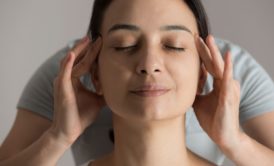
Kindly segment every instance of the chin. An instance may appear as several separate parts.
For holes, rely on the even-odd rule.
[[[179,117],[184,115],[185,111],[180,111],[173,109],[173,108],[161,105],[149,105],[151,106],[141,107],[135,107],[128,110],[132,110],[129,112],[133,118],[148,121],[160,120],[164,120],[174,118]]]

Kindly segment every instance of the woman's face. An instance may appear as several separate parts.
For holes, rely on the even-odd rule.
[[[117,115],[127,119],[156,120],[169,118],[181,115],[191,106],[195,98],[199,79],[200,63],[198,54],[196,49],[194,35],[198,33],[194,15],[185,3],[181,0],[115,0],[110,4],[105,13],[101,31],[103,42],[102,48],[99,56],[98,69],[98,87],[103,94],[108,105],[113,111]]]

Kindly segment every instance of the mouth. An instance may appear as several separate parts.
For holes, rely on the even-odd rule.
[[[130,91],[132,93],[138,96],[145,97],[155,97],[163,95],[169,92],[171,90],[163,86],[159,85],[151,84],[146,84],[148,85],[144,85],[139,87],[134,90]]]

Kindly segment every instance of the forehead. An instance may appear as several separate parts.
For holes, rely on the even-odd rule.
[[[195,18],[192,12],[187,5],[183,0],[114,0],[110,5],[105,12],[102,24],[102,29],[103,33],[106,33],[110,27],[116,24],[132,24],[137,26],[141,28],[141,30],[148,31],[153,31],[165,25],[183,25],[190,29],[193,32],[197,32],[197,28]]]

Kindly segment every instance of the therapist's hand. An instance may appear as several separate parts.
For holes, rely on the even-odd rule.
[[[241,133],[239,125],[239,115],[240,93],[240,86],[237,80],[233,80],[233,67],[231,59],[231,55],[228,51],[226,54],[224,60],[223,59],[220,52],[216,45],[213,37],[209,35],[206,40],[206,44],[198,35],[196,38],[196,46],[199,54],[207,71],[212,75],[214,79],[213,86],[213,90],[209,93],[205,95],[197,95],[193,105],[194,110],[198,120],[201,126],[216,144],[218,144],[221,148],[228,145],[236,142],[236,139],[238,139]]]
[[[101,47],[101,38],[99,37],[93,44],[88,37],[84,37],[80,42],[79,41],[73,49],[69,51],[65,58],[61,61],[60,70],[54,82],[54,117],[52,125],[50,131],[63,141],[68,144],[72,144],[77,138],[88,126],[94,122],[100,110],[105,104],[103,97],[95,93],[88,90],[84,87],[80,81],[80,76],[87,73],[91,71],[91,67],[97,56]]]

